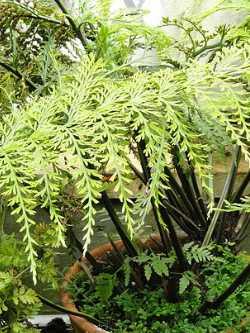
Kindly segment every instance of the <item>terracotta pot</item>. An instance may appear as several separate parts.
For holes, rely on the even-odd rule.
[[[68,283],[82,270],[81,263],[88,265],[90,265],[85,257],[82,257],[80,261],[78,261],[73,265],[69,269],[66,273],[64,277],[64,282],[63,282],[60,294],[60,298],[63,305],[65,307],[72,311],[78,311],[70,294],[65,291]],[[78,317],[73,315],[69,315],[73,327],[77,333],[110,333],[90,322],[86,319]],[[107,252],[112,252],[113,250],[111,243],[107,243],[100,246],[91,251],[91,255],[98,260],[103,258]],[[159,241],[160,240],[159,235],[154,235],[149,239],[140,243],[140,247],[145,248],[149,248],[156,249]],[[119,251],[124,249],[123,241],[119,240],[115,242],[115,244]]]
[[[89,266],[89,263],[85,257],[82,257],[80,261],[78,261],[69,268],[64,277],[64,281],[62,285],[60,296],[61,301],[64,307],[70,310],[74,311],[78,311],[70,294],[65,291],[68,283],[80,272],[82,271],[81,262]],[[73,315],[69,315],[73,327],[77,333],[110,333],[90,322],[86,319],[78,317]],[[95,259],[99,260],[103,258],[107,252],[112,252],[114,247],[109,243],[99,246],[90,252]],[[152,235],[151,238],[139,244],[141,248],[147,248],[156,249],[159,243],[160,239],[159,235]],[[115,243],[118,250],[123,250],[124,246],[122,241],[118,239]],[[226,333],[233,333],[235,329],[229,329],[223,332]],[[180,239],[182,241],[186,241],[186,236],[181,234]],[[249,319],[242,321],[242,326],[246,325]]]

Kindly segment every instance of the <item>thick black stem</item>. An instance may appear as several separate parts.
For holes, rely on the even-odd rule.
[[[110,235],[107,235],[108,239],[111,244],[114,251],[115,252],[118,259],[120,263],[121,266],[124,261],[124,258],[121,252],[117,247],[115,243]]]
[[[67,230],[66,235],[68,236],[69,242],[68,240],[69,245],[68,245],[72,252],[72,256],[73,255],[75,259],[80,260],[82,256],[83,249],[83,245],[82,244],[77,237],[73,229],[72,225],[67,225]],[[95,258],[91,255],[91,253],[87,251],[85,254],[86,259],[87,259],[92,266],[97,270],[99,270],[103,267],[102,263],[97,262]]]
[[[133,244],[129,238],[122,225],[113,207],[112,203],[110,199],[105,191],[103,191],[102,194],[102,201],[111,219],[115,226],[118,233],[122,240],[127,251],[129,256],[132,257],[134,257],[138,255],[137,251]]]
[[[145,143],[143,140],[137,143],[138,149],[139,157],[141,165],[143,172],[144,179],[146,180],[146,184],[148,183],[151,177],[151,172],[149,167],[148,164],[147,158],[145,154],[145,150],[146,146],[145,147]],[[167,252],[170,248],[170,243],[169,238],[167,232],[162,226],[157,212],[157,208],[153,199],[152,198],[151,203],[153,212],[157,227],[158,228],[162,243]]]
[[[232,194],[236,179],[238,168],[241,156],[241,149],[236,149],[235,155],[234,155],[230,172],[231,176],[230,180],[231,180],[228,187],[228,191],[226,195],[224,200],[226,200],[230,201],[232,196]],[[223,241],[224,232],[225,228],[226,220],[227,213],[225,211],[221,216],[221,221],[218,226],[216,236],[216,240],[218,243],[222,241]]]
[[[174,192],[168,189],[167,191],[166,189],[166,194],[167,200],[166,200],[171,206],[180,211],[187,217],[189,217],[189,214],[185,209],[180,203]],[[185,222],[182,217],[174,212],[174,210],[170,210],[169,212],[172,217],[173,217],[175,221],[181,228],[183,230],[191,237],[189,238],[196,238],[194,234],[193,236],[193,231],[189,229],[188,228]],[[186,227],[187,231],[183,229],[185,229]]]
[[[86,319],[93,323],[97,325],[100,325],[100,321],[93,317],[87,314],[82,312],[74,311],[68,309],[60,305],[56,304],[55,303],[39,294],[37,294],[38,297],[41,302],[46,305],[62,313],[70,314],[78,317]]]
[[[192,220],[181,211],[179,209],[172,205],[166,200],[163,200],[164,204],[168,209],[170,213],[175,220],[176,222],[183,230],[185,232],[192,237],[196,239],[201,239],[202,235],[202,233],[200,229],[198,228],[196,224],[194,224]],[[183,223],[181,222],[183,219]],[[180,218],[181,216],[181,220]]]
[[[128,255],[132,258],[138,256],[138,253],[134,245],[128,236],[123,227],[113,207],[112,203],[110,199],[105,191],[103,191],[102,194],[102,201],[105,207],[108,212],[111,219],[115,226],[116,230],[118,233],[120,237],[123,242],[124,246],[127,251]],[[136,263],[132,263],[131,266],[132,270],[132,274],[134,278],[136,284],[139,289],[143,289],[144,285],[144,276],[142,268]]]
[[[229,172],[225,182],[223,190],[221,194],[219,202],[216,208],[218,208],[217,209],[214,214],[203,241],[203,246],[207,246],[211,240],[218,221],[221,214],[221,210],[223,206],[224,202],[231,190],[231,183],[234,177],[235,173],[235,169],[237,170],[240,157],[240,153],[241,149],[239,146],[236,146],[234,157],[231,168],[230,172]]]
[[[213,301],[212,302],[207,301],[200,307],[199,312],[202,314],[206,313],[208,309],[215,309],[219,307],[224,303],[226,299],[232,295],[238,287],[242,285],[249,279],[250,275],[250,264],[246,266],[246,267],[242,272],[233,282],[222,294]]]
[[[241,157],[241,151],[240,147],[236,147],[234,154],[230,172],[231,174],[231,181],[230,181],[227,195],[225,199],[227,200],[231,200],[232,195],[234,187],[236,180],[238,169]]]
[[[54,0],[63,13],[65,14],[72,28],[72,29],[81,42],[84,47],[88,46],[87,45],[87,40],[85,36],[82,32],[80,28],[78,27],[77,26],[75,22],[69,14],[68,10],[66,8],[62,3],[60,0]]]
[[[174,165],[182,185],[185,192],[188,196],[192,206],[194,209],[194,213],[199,225],[201,225],[205,228],[207,227],[207,223],[206,218],[203,214],[195,196],[194,191],[186,176],[181,167],[179,163],[178,153],[176,149],[174,152],[173,159]]]
[[[182,203],[181,199],[175,191],[171,188],[167,188],[165,192],[166,192],[166,196],[171,204],[183,212],[186,216],[190,216],[189,212],[185,206],[183,206],[183,201]],[[167,184],[166,185],[167,187]]]
[[[83,247],[82,244],[76,236],[74,232],[73,227],[72,225],[67,225],[67,228],[66,235],[68,239],[68,246],[70,251],[75,259],[79,259],[79,257],[81,257],[83,251]]]
[[[130,167],[134,172],[137,177],[141,180],[144,185],[148,184],[147,183],[147,182],[144,177],[142,173],[141,175],[141,173],[129,160],[128,163]]]
[[[145,153],[146,146],[144,141],[142,140],[137,144],[138,148],[138,151],[139,157],[143,172],[144,177],[147,183],[149,181],[151,177],[151,173]]]
[[[183,189],[176,180],[172,173],[168,167],[167,168],[166,166],[164,171],[169,180],[170,186],[171,184],[171,189],[175,191],[175,193],[179,195],[181,200],[183,204],[182,205],[183,209],[187,209],[193,221],[196,221],[196,215],[194,211],[194,209],[187,196]]]
[[[187,160],[189,165],[191,178],[195,194],[201,210],[203,215],[203,216],[207,216],[207,209],[204,202],[198,183],[194,168],[191,162],[189,157],[187,155]]]
[[[99,262],[92,256],[90,252],[87,251],[85,254],[85,256],[88,261],[93,267],[93,268],[97,270],[101,270],[103,268],[103,264]]]
[[[151,200],[152,208],[153,212],[157,226],[161,239],[161,241],[164,247],[164,251],[167,253],[171,250],[171,246],[170,241],[168,236],[168,232],[163,228],[159,219],[158,213],[157,212],[157,208],[155,204],[154,203],[153,199]]]
[[[242,182],[236,193],[234,195],[232,199],[232,203],[233,202],[237,203],[240,202],[240,200],[246,188],[250,182],[250,172],[249,170]]]
[[[168,214],[166,208],[161,205],[159,209],[160,211],[161,216],[169,231],[169,234],[173,248],[174,248],[177,258],[181,268],[182,273],[183,272],[187,270],[189,265],[185,257],[180,243],[176,232],[170,217]]]
[[[32,81],[27,78],[20,72],[8,64],[4,63],[5,62],[0,62],[0,66],[1,66],[6,70],[8,71],[16,77],[21,80],[25,80],[24,81],[29,88],[33,91],[37,89],[37,87]]]

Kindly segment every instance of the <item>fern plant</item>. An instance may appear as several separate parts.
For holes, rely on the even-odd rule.
[[[249,141],[250,137],[249,116],[249,42],[243,29],[248,29],[245,22],[240,26],[219,26],[213,35],[202,26],[202,19],[210,13],[233,6],[244,12],[248,6],[246,0],[237,4],[225,0],[201,15],[172,21],[168,18],[163,18],[163,25],[174,25],[185,32],[183,41],[176,41],[165,35],[160,28],[150,28],[138,22],[138,13],[127,13],[111,14],[109,1],[100,1],[94,10],[85,3],[83,21],[79,22],[69,13],[60,0],[56,0],[52,7],[58,18],[46,16],[51,7],[32,10],[15,2],[2,1],[3,6],[17,7],[28,20],[27,12],[43,23],[66,26],[71,36],[77,39],[84,51],[76,64],[62,63],[60,57],[52,57],[54,78],[48,81],[49,89],[44,89],[44,84],[38,82],[46,72],[45,67],[39,73],[39,79],[35,82],[6,65],[1,66],[31,86],[33,93],[25,103],[15,103],[15,97],[3,86],[8,105],[3,113],[0,130],[1,139],[0,154],[0,187],[2,199],[15,216],[26,245],[25,251],[35,283],[39,262],[37,252],[39,245],[34,234],[36,209],[43,206],[49,211],[51,219],[50,242],[51,246],[65,245],[64,235],[66,228],[64,217],[60,210],[59,197],[65,190],[65,182],[71,182],[82,209],[84,237],[82,253],[86,254],[94,232],[96,207],[99,202],[103,204],[123,241],[126,251],[133,262],[132,269],[140,286],[150,284],[152,270],[147,269],[145,282],[142,262],[137,260],[139,252],[134,239],[137,228],[143,224],[148,213],[152,209],[164,250],[167,254],[173,247],[176,259],[168,273],[161,276],[167,285],[166,293],[170,301],[178,298],[179,284],[183,293],[192,277],[189,271],[195,271],[192,260],[200,261],[209,256],[207,249],[212,241],[223,243],[235,240],[238,221],[242,222],[242,213],[231,214],[223,210],[227,202],[239,211],[249,209],[248,200],[242,198],[249,181],[249,172],[238,190],[235,190],[235,181],[241,157],[250,163]],[[225,145],[231,147],[234,153],[230,170],[217,205],[213,196],[211,161]],[[157,48],[159,66],[150,70],[145,66],[131,66],[134,52],[139,47],[147,50]],[[103,173],[111,165],[113,175],[113,190],[121,201],[124,224],[118,218],[103,182]],[[249,274],[249,265],[225,296],[208,305],[212,308],[219,306]],[[177,235],[176,224],[186,233],[193,246],[188,256]],[[143,182],[142,192],[134,194],[129,188],[135,175]],[[139,167],[132,164],[128,157],[132,151]],[[156,274],[157,270],[153,259],[152,266]],[[248,215],[244,214],[243,222],[247,222]],[[170,289],[174,290],[175,295],[168,294]],[[66,166],[62,161],[67,160]]]

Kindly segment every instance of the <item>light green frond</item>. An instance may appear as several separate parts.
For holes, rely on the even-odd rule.
[[[188,95],[190,93],[186,81],[186,77],[181,71],[173,74],[169,71],[162,71],[156,79],[158,83],[158,87],[157,95],[163,111],[165,121],[167,125],[166,130],[169,136],[169,143],[173,148],[177,147],[181,153],[188,155],[190,160],[202,182],[202,186],[206,187],[209,174],[208,158],[207,154],[208,148],[203,139],[203,134],[193,126],[192,114],[191,110],[193,101]]]
[[[250,212],[250,197],[248,196],[246,196],[240,200],[243,202],[239,203],[231,203],[227,202],[226,209],[229,211],[237,211],[246,212],[244,213],[249,214]]]
[[[55,238],[53,244],[55,247],[59,247],[61,245],[66,247],[64,237],[65,227],[63,224],[63,217],[60,212],[57,201],[57,197],[59,196],[59,190],[60,190],[59,186],[62,180],[57,173],[52,170],[48,170],[44,169],[44,171],[37,182],[37,187],[41,189],[39,191],[36,197],[42,201],[41,207],[48,207],[50,215],[51,220],[55,223]]]
[[[96,9],[100,17],[104,20],[106,20],[110,18],[111,6],[113,1],[111,0],[98,0],[96,3]]]
[[[245,89],[246,85],[243,75],[250,70],[250,65],[245,52],[240,51],[236,48],[233,48],[224,54],[225,56],[215,60],[215,63],[205,67],[200,65],[191,73],[199,73],[199,77],[195,83],[194,74],[190,78],[190,85],[194,85],[193,86],[202,116],[211,120],[214,124],[218,123],[220,126],[224,127],[226,132],[231,139],[233,143],[237,143],[241,148],[246,160],[250,162],[250,154],[248,145],[249,139],[249,132],[250,128],[249,121],[250,112],[249,103],[249,92]]]
[[[28,165],[27,161],[23,162],[23,156],[26,155],[27,160],[30,161],[29,157],[23,150],[20,155],[14,151],[4,152],[2,149],[1,153],[0,166],[0,183],[2,194],[8,199],[8,204],[12,210],[12,214],[17,217],[16,221],[21,225],[20,230],[24,235],[23,240],[26,244],[25,250],[27,253],[27,257],[30,264],[30,269],[33,275],[34,284],[36,281],[36,262],[35,260],[37,255],[35,249],[34,250],[36,243],[32,235],[32,228],[35,222],[33,218],[35,214],[35,209],[36,203],[34,199],[34,192],[31,187],[32,176],[32,171]]]

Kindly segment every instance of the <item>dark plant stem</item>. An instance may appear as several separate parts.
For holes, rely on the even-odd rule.
[[[201,232],[197,225],[193,223],[193,221],[181,211],[174,206],[170,204],[167,200],[164,200],[164,204],[168,209],[170,214],[174,219],[175,221],[183,230],[185,232],[193,238],[198,239],[202,238],[201,237]]]
[[[80,260],[82,256],[83,248],[82,244],[78,239],[73,229],[72,225],[67,225],[67,229],[66,234],[68,238],[68,247],[70,248],[75,259]],[[95,269],[99,271],[101,270],[103,266],[102,263],[98,262],[91,254],[90,252],[86,251],[85,256],[86,258],[93,267]]]
[[[185,174],[183,171],[182,167],[180,165],[178,155],[178,151],[175,149],[174,151],[173,160],[175,168],[182,185],[185,192],[188,196],[192,206],[194,208],[194,212],[196,219],[198,223],[196,224],[200,225],[199,224],[206,228],[207,227],[207,223],[206,218],[203,214],[195,196],[194,191]]]
[[[115,243],[109,234],[108,236],[107,234],[108,239],[111,244],[114,251],[115,252],[121,266],[124,261],[124,258],[121,252],[117,247]]]
[[[195,176],[195,171],[193,166],[187,154],[187,159],[189,166],[191,178],[195,194],[201,210],[203,215],[203,216],[207,216],[207,211],[202,195],[200,190],[199,187],[196,175]]]
[[[168,231],[164,229],[164,228],[161,223],[158,214],[158,210],[155,204],[153,198],[151,201],[153,213],[154,215],[157,227],[158,228],[162,243],[164,247],[164,251],[167,253],[171,250],[171,246],[170,241],[168,234]]]
[[[229,172],[225,182],[223,190],[218,204],[216,208],[217,208],[212,218],[211,222],[209,226],[202,245],[206,247],[209,243],[212,237],[217,224],[219,218],[221,214],[221,210],[223,206],[224,202],[231,190],[231,184],[234,180],[235,172],[235,168],[237,171],[239,160],[237,163],[237,159],[238,161],[240,157],[240,150],[241,150],[239,146],[236,146],[234,157],[231,168],[230,172]]]
[[[169,235],[171,240],[172,245],[174,249],[179,263],[181,267],[181,272],[183,272],[187,270],[189,265],[184,255],[181,244],[180,243],[176,232],[171,219],[167,212],[167,210],[161,205],[159,208],[161,216],[169,231]]]
[[[231,180],[229,184],[228,192],[226,198],[227,200],[231,200],[231,198],[235,183],[237,175],[237,173],[241,157],[241,149],[240,147],[236,147],[234,154],[232,163],[230,172],[231,176]]]
[[[78,27],[77,26],[75,22],[69,14],[67,9],[66,8],[62,3],[60,0],[54,0],[63,13],[65,14],[68,20],[70,25],[71,25],[72,29],[81,42],[84,47],[88,46],[87,45],[87,41],[86,37],[82,32],[80,28]]]
[[[103,264],[102,263],[97,261],[91,254],[91,253],[87,251],[85,254],[85,256],[88,261],[93,267],[93,268],[97,270],[101,270],[103,268]]]
[[[33,91],[37,89],[37,87],[32,81],[27,78],[20,72],[8,64],[4,63],[5,62],[0,62],[0,66],[1,66],[6,70],[8,71],[16,77],[21,80],[25,80],[24,81],[30,89],[31,90]]]
[[[148,164],[147,158],[145,154],[145,152],[146,146],[144,141],[142,139],[141,141],[137,143],[139,157],[143,172],[144,177],[146,181],[147,184],[151,177],[151,172],[149,167]]]
[[[171,185],[171,189],[178,195],[179,195],[182,202],[182,209],[187,209],[188,213],[189,211],[190,217],[194,220],[192,221],[196,221],[196,215],[194,211],[194,209],[187,196],[183,189],[176,180],[172,173],[168,167],[165,167],[165,173],[169,179],[170,185]]]
[[[170,243],[167,231],[163,228],[159,219],[158,212],[154,199],[152,199],[151,202],[153,212],[157,227],[158,228],[161,239],[163,245],[165,250],[168,251],[170,250]],[[145,143],[142,139],[141,141],[137,143],[139,157],[141,165],[143,172],[144,179],[146,180],[146,184],[148,183],[151,177],[151,172],[149,167],[148,164],[147,158],[145,154]]]
[[[179,201],[176,197],[174,192],[169,190],[166,190],[166,195],[167,199],[166,202],[170,205],[168,209],[170,210],[169,211],[170,214],[183,231],[188,234],[191,239],[197,239],[197,237],[192,228],[190,230],[190,227],[180,215],[175,212],[176,209],[181,212],[189,219],[189,214],[185,209],[185,207],[181,206],[180,202]],[[172,205],[173,210],[169,209]],[[195,226],[195,230],[197,228],[196,224]],[[192,222],[193,225],[193,221],[190,219]]]
[[[132,258],[137,256],[138,252],[129,238],[122,225],[113,207],[112,203],[110,199],[105,191],[103,191],[102,194],[102,200],[105,207],[108,212],[111,219],[114,224],[117,231],[123,242],[124,246],[127,251],[128,255]],[[131,263],[132,274],[134,278],[136,284],[139,289],[143,289],[144,287],[144,276],[143,271],[139,264],[135,263]]]
[[[147,182],[144,177],[142,173],[141,175],[141,173],[129,160],[128,163],[130,167],[138,178],[139,178],[145,186],[147,184]]]
[[[225,300],[233,294],[237,288],[243,284],[249,279],[250,275],[250,264],[248,264],[244,270],[241,273],[225,291],[218,297],[213,301],[207,301],[203,303],[199,310],[199,313],[203,314],[207,312],[207,310],[211,309],[215,309],[219,307],[223,304]]]
[[[234,195],[233,194],[232,202],[238,203],[240,200],[246,188],[250,182],[250,172],[249,170],[242,182],[240,186]]]
[[[66,237],[67,235],[68,243],[68,247],[70,251],[75,259],[80,259],[78,258],[82,255],[83,249],[82,243],[79,241],[74,232],[73,227],[72,225],[68,224],[67,223]]]
[[[88,314],[82,312],[74,311],[73,311],[55,303],[39,294],[37,294],[38,297],[41,302],[46,305],[60,312],[69,314],[82,318],[86,319],[93,323],[97,325],[100,325],[100,321],[93,317]]]
[[[168,279],[168,280],[163,281],[163,287],[165,291],[166,297],[167,295],[167,300],[171,303],[176,303],[180,302],[181,298],[178,289],[179,291],[179,278],[181,275],[181,271],[179,263],[175,262],[172,268],[171,269],[170,275]]]
[[[169,232],[169,236],[177,257],[182,270],[184,271],[188,268],[188,264],[186,260],[176,233],[170,217],[167,211],[165,206],[161,205],[160,204],[159,210],[161,217]],[[143,140],[138,143],[138,151],[141,164],[143,171],[144,176],[147,181],[149,181],[151,174],[145,154],[145,143]],[[158,228],[160,233],[161,239],[164,245],[169,247],[168,242],[166,244],[166,240],[165,238],[166,232],[163,228],[158,218],[156,207],[155,208],[157,219],[156,218]],[[154,206],[155,206],[154,202],[151,202],[153,207]]]
[[[111,201],[106,192],[104,190],[102,193],[102,201],[111,219],[115,226],[118,233],[121,238],[127,251],[129,256],[132,257],[134,257],[138,255],[137,251],[133,244],[129,238],[122,225],[115,211]]]
[[[229,184],[228,191],[226,195],[225,200],[229,200],[230,202],[236,178],[239,164],[241,156],[241,149],[236,149],[235,154],[233,157],[233,159],[230,172],[231,176],[231,180]],[[217,231],[216,237],[216,241],[219,242],[223,241],[223,235],[225,227],[226,221],[227,212],[223,212],[221,215],[221,221],[218,226]]]
[[[216,49],[222,49],[223,45],[223,44],[220,40],[220,42],[210,45],[205,46],[201,48],[193,53],[193,57],[196,57],[200,55],[206,51],[208,51]]]
[[[166,196],[171,204],[183,212],[186,216],[190,216],[190,212],[188,211],[187,207],[183,205],[183,202],[182,202],[180,197],[179,197],[178,193],[174,192],[175,191],[171,188],[167,188],[169,189],[166,189]]]

